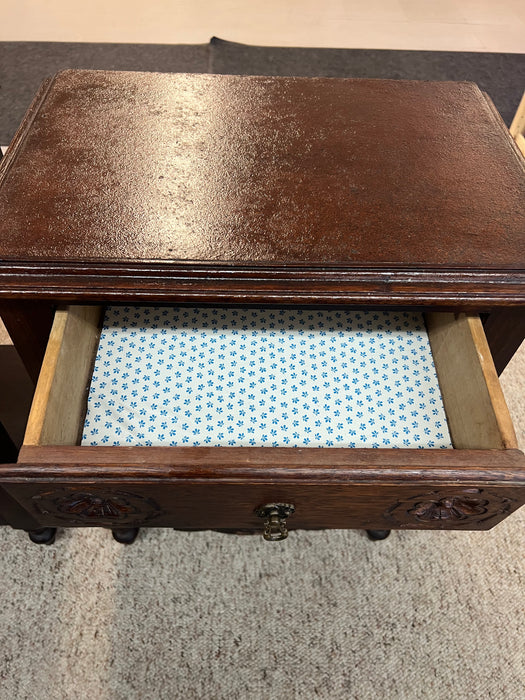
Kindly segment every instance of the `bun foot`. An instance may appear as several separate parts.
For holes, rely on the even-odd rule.
[[[57,528],[48,527],[39,529],[28,531],[29,538],[33,543],[38,544],[50,545],[54,543],[56,535]]]
[[[122,544],[132,544],[135,540],[139,532],[140,528],[131,528],[125,529],[112,529],[112,534],[114,539],[118,542]]]
[[[390,534],[391,530],[366,530],[368,538],[373,541],[377,541],[386,539]]]

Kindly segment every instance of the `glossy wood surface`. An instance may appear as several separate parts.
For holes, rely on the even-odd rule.
[[[413,480],[440,480],[451,483],[460,476],[463,481],[487,480],[495,484],[515,483],[525,485],[525,456],[518,449],[468,450],[444,449],[405,449],[302,448],[234,447],[128,447],[22,446],[18,465],[0,469],[2,475],[10,474],[25,478],[31,473],[36,477],[57,479],[68,470],[72,478],[95,478],[100,467],[100,478],[104,478],[106,466],[120,478],[163,479],[169,476],[175,478],[250,480],[278,479],[295,481],[306,479],[313,482],[317,479],[338,482],[347,482],[351,471],[351,482],[382,479],[397,483]]]
[[[485,96],[472,84],[399,81],[142,74],[67,70],[45,86],[4,160],[0,194],[0,294],[6,297],[35,295],[64,299],[290,303],[333,303],[483,307],[525,302],[523,231],[525,190],[522,158]]]

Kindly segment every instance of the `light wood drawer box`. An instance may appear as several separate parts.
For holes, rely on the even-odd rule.
[[[386,449],[235,447],[85,447],[79,445],[93,363],[97,345],[101,312],[98,307],[74,306],[57,312],[18,463],[2,469],[2,486],[13,503],[13,525],[17,526],[17,507],[30,515],[31,526],[173,527],[183,529],[262,529],[262,521],[256,510],[267,503],[293,504],[296,510],[288,520],[288,528],[445,529],[489,529],[525,502],[525,457],[516,447],[516,439],[479,317],[432,312],[425,317],[454,449]],[[21,517],[19,527],[28,527],[28,520]]]

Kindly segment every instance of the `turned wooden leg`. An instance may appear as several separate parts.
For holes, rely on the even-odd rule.
[[[373,541],[377,541],[386,539],[390,534],[391,530],[366,530],[368,538]]]
[[[38,544],[50,545],[54,543],[56,535],[57,528],[47,527],[28,531],[29,538],[33,543]]]
[[[132,544],[135,540],[139,532],[139,528],[121,528],[117,529],[112,529],[112,534],[114,539],[118,542],[122,544]]]

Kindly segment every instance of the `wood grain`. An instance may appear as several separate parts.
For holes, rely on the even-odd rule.
[[[525,157],[525,141],[523,137],[525,134],[525,91],[524,93],[510,127],[509,131]]]
[[[525,188],[523,159],[488,98],[471,84],[220,76],[176,76],[67,70],[42,87],[0,169],[0,296],[8,315],[30,302],[304,305],[409,308],[473,312],[520,311],[525,303],[524,210]],[[25,441],[17,465],[0,465],[0,518],[16,527],[110,525],[125,517],[125,526],[260,528],[255,509],[267,502],[293,502],[297,509],[288,527],[325,527],[486,529],[506,516],[525,501],[525,460],[516,443],[478,319],[438,320],[431,327],[432,345],[456,450],[354,450],[262,448],[84,448],[77,445],[96,340],[97,310],[82,307],[69,314],[59,312],[44,361]],[[504,335],[498,334],[492,313],[486,326],[494,347],[504,346]],[[44,332],[35,333],[35,357],[42,351]],[[24,339],[28,364],[38,365]],[[21,322],[30,323],[29,306]]]
[[[525,502],[525,456],[513,446],[511,427],[479,318],[433,313],[427,320],[439,378],[453,397],[450,423],[454,438],[464,447],[485,449],[399,450],[224,447],[83,447],[73,444],[78,436],[97,336],[98,308],[74,307],[58,312],[36,396],[26,440],[16,465],[0,466],[0,482],[10,503],[18,508],[18,523],[36,522],[39,527],[171,527],[190,530],[212,528],[263,531],[255,510],[268,502],[291,502],[297,507],[288,528],[443,529],[489,529]],[[73,395],[65,399],[72,376],[76,387]],[[71,444],[47,444],[51,439]],[[480,421],[472,423],[473,410]]]
[[[41,299],[64,303],[112,303],[240,305],[301,305],[320,306],[349,305],[353,307],[374,308],[384,307],[467,311],[476,312],[502,307],[517,307],[525,305],[525,276],[521,271],[495,270],[471,271],[448,268],[407,270],[399,266],[374,264],[367,268],[330,265],[303,265],[288,263],[270,266],[256,263],[249,265],[218,263],[212,265],[195,262],[158,262],[142,261],[139,267],[135,264],[71,261],[65,264],[42,261],[28,262],[6,260],[0,264],[0,299]]]
[[[519,149],[524,156],[525,158],[525,136],[522,134],[517,134],[514,138],[515,141]]]
[[[404,485],[374,484],[346,485],[328,484],[322,485],[303,483],[293,484],[266,482],[240,484],[168,481],[163,485],[148,483],[99,482],[95,484],[56,481],[48,484],[30,482],[6,485],[6,489],[44,526],[93,526],[118,527],[121,522],[127,526],[172,527],[184,529],[227,528],[262,528],[262,520],[257,517],[256,510],[266,503],[284,502],[294,504],[296,509],[288,522],[289,528],[444,529],[488,529],[523,504],[524,491],[514,488],[477,485],[453,485],[445,486],[421,484]],[[454,500],[473,502],[472,514],[461,517],[429,518],[426,514],[435,505],[444,506]],[[416,515],[418,510],[423,512],[423,517]]]
[[[97,447],[64,446],[23,446],[20,452],[18,464],[0,468],[1,479],[60,479],[67,475],[72,479],[104,480],[108,475],[123,480],[164,481],[170,479],[245,482],[263,480],[317,483],[360,483],[364,482],[417,483],[422,481],[448,483],[483,481],[501,485],[511,483],[521,486],[525,485],[525,457],[520,450],[460,450],[444,449],[416,450],[328,448],[212,447]]]
[[[497,449],[518,447],[512,423],[498,379],[479,317],[474,316],[447,314],[428,314],[426,318],[432,352],[440,386],[452,441],[456,449]]]
[[[101,311],[99,307],[77,306],[57,311],[35,393],[23,444],[33,445],[46,444],[76,444],[82,429],[90,378],[99,334],[99,322]]]

